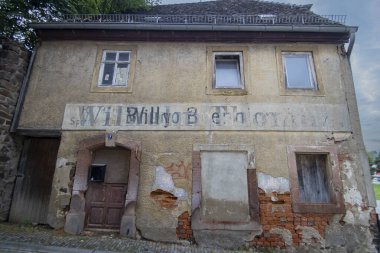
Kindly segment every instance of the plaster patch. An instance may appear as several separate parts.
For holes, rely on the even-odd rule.
[[[155,169],[155,179],[154,183],[152,187],[152,191],[161,190],[168,192],[172,194],[180,200],[186,200],[187,198],[187,194],[185,190],[184,189],[175,187],[172,177],[169,173],[167,173],[165,169],[161,166],[156,166]]]
[[[359,191],[355,188],[351,188],[345,187],[344,194],[345,203],[346,202],[352,204],[350,205],[355,205],[359,206],[361,205],[363,201],[362,202],[362,197]]]
[[[366,210],[363,210],[360,206],[358,207],[352,207],[351,210],[347,210],[344,219],[343,219],[345,223],[356,225],[369,226],[370,214],[371,213],[370,209]]]
[[[346,141],[351,138],[352,134],[350,133],[343,133],[335,132],[333,133],[329,136],[326,138],[329,140],[334,140],[334,142],[341,142]]]
[[[284,241],[286,245],[287,246],[291,246],[293,245],[293,241],[292,234],[288,229],[280,228],[272,228],[269,232],[272,234],[276,234],[281,236]]]
[[[289,180],[283,177],[278,177],[276,178],[261,172],[258,172],[257,175],[258,183],[258,187],[264,191],[268,194],[270,194],[273,192],[281,193],[285,193],[290,191],[289,182]]]
[[[358,220],[359,224],[363,225],[364,226],[369,226],[370,214],[370,210],[364,210],[366,211],[361,210],[361,207],[359,211]]]
[[[353,174],[352,173],[352,169],[350,161],[346,160],[345,160],[343,164],[344,172],[348,179],[351,179]]]
[[[61,168],[65,166],[66,166],[66,165],[68,161],[68,159],[62,157],[58,157],[60,158],[57,158],[56,163],[56,168]]]
[[[299,226],[297,226],[296,229],[302,231],[302,244],[307,245],[309,245],[317,243],[321,244],[321,247],[325,247],[325,241],[317,230],[311,227]]]
[[[354,219],[354,215],[350,210],[346,210],[346,213],[344,217],[343,221],[349,224],[354,224],[355,218]]]

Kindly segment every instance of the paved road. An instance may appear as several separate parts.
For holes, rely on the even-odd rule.
[[[44,253],[101,253],[122,252],[165,253],[240,253],[248,251],[232,251],[217,249],[196,247],[196,245],[190,245],[187,241],[184,245],[178,244],[159,243],[143,240],[135,240],[126,238],[122,238],[117,235],[107,234],[96,234],[73,236],[65,234],[63,231],[58,231],[42,227],[37,227],[14,225],[7,223],[0,223],[0,252],[15,253],[13,252]]]

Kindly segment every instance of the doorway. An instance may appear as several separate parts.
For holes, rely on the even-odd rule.
[[[130,150],[125,149],[118,147],[113,148],[102,148],[94,151],[92,163],[90,166],[88,176],[88,189],[86,193],[86,228],[89,229],[114,230],[120,229],[121,220],[124,212],[125,201],[125,197],[127,193],[130,165],[131,154]]]
[[[56,138],[29,138],[25,140],[23,149],[20,160],[14,191],[9,220],[10,222],[23,223],[30,223],[47,224],[47,216],[52,186],[52,183],[60,140]]]
[[[70,209],[66,216],[65,228],[65,232],[72,234],[80,234],[85,228],[92,229],[119,229],[121,235],[133,238],[136,236],[136,205],[139,181],[139,172],[141,156],[141,142],[129,139],[127,133],[114,133],[113,138],[114,142],[110,144],[105,142],[105,137],[108,138],[108,135],[96,135],[80,141],[75,172]]]

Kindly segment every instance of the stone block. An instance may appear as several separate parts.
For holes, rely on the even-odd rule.
[[[120,235],[123,236],[131,238],[135,238],[136,237],[136,233],[135,216],[133,215],[131,216],[125,215],[122,217],[120,229]]]
[[[222,230],[193,230],[195,240],[199,246],[204,247],[208,247],[224,249],[236,249],[244,247],[248,241],[253,240],[251,235],[252,231],[248,231],[240,230],[242,231]]]
[[[84,211],[85,205],[85,200],[83,196],[78,194],[76,194],[72,197],[70,206],[71,210],[78,211]]]
[[[0,73],[0,79],[3,79],[8,81],[10,80],[12,76],[11,73],[10,73],[6,71],[1,70]]]
[[[142,237],[149,240],[165,242],[178,242],[177,236],[176,233],[176,228],[160,227],[161,228],[151,227],[141,227],[140,230],[142,234]]]
[[[65,233],[77,235],[81,233],[83,231],[84,227],[85,216],[85,212],[69,212],[66,217],[66,221],[64,229]]]

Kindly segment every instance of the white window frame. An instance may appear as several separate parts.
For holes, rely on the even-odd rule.
[[[282,52],[283,72],[285,83],[285,85],[286,89],[290,89],[292,90],[296,89],[307,90],[317,90],[318,88],[317,80],[316,76],[314,63],[313,60],[313,56],[312,52],[294,52],[284,51]],[[311,84],[311,86],[305,85],[305,87],[292,87],[292,85],[289,85],[289,83],[288,79],[289,73],[286,67],[286,57],[289,56],[299,56],[302,55],[307,56],[307,60],[308,64],[307,68],[308,70],[309,84]]]
[[[243,53],[241,52],[213,52],[212,56],[213,62],[213,88],[216,89],[237,89],[241,90],[245,88],[244,81],[244,77],[243,68],[244,70],[243,63]],[[218,61],[233,61],[233,59],[228,59],[228,57],[233,56],[238,56],[238,72],[239,76],[238,81],[239,79],[239,85],[236,87],[217,85],[216,80],[216,63],[217,59],[215,59],[219,56],[221,56],[221,57],[225,56],[227,58],[225,59],[218,59]]]
[[[130,73],[131,56],[132,57],[131,51],[117,50],[103,50],[102,55],[102,60],[100,65],[100,69],[98,78],[98,82],[97,86],[100,87],[111,87],[115,86],[120,87],[127,87]],[[125,80],[125,84],[116,84],[116,76],[117,64],[127,64],[127,74]],[[113,78],[112,83],[108,85],[102,83],[104,71],[105,64],[110,64],[110,63],[114,64],[113,73]],[[106,60],[106,54],[109,53],[116,53],[116,60]],[[120,61],[119,58],[120,53],[128,53],[128,61]]]

